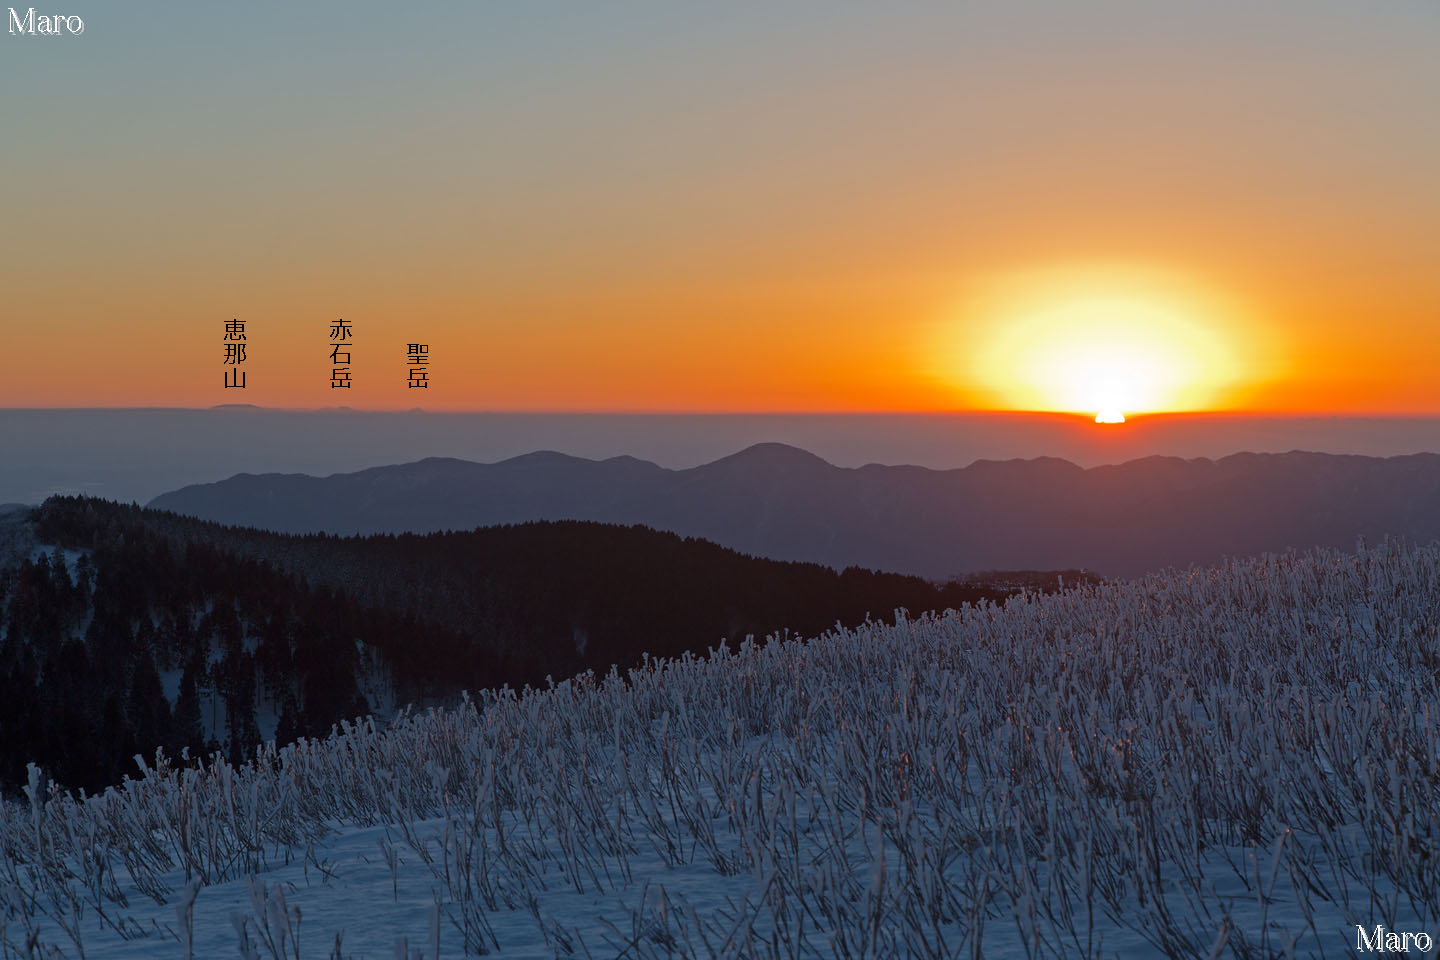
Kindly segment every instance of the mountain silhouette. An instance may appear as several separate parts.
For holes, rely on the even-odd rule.
[[[458,530],[503,523],[570,519],[639,525],[704,538],[756,556],[899,571],[938,578],[982,570],[1083,568],[1114,576],[1132,576],[1163,567],[1212,563],[1225,558],[1314,546],[1353,547],[1360,536],[1374,542],[1388,535],[1427,541],[1440,535],[1440,455],[1422,454],[1382,458],[1314,453],[1237,454],[1216,460],[1154,457],[1086,469],[1056,458],[978,462],[952,470],[876,465],[842,469],[798,448],[765,442],[704,465],[673,471],[629,456],[592,461],[545,450],[492,464],[437,458],[320,478],[293,474],[242,474],[216,483],[190,486],[156,497],[149,506],[220,522],[290,533],[358,534]]]

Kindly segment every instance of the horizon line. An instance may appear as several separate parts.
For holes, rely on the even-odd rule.
[[[134,404],[99,406],[0,406],[0,413],[207,412],[255,412],[322,414],[420,414],[434,416],[528,416],[745,417],[992,417],[1049,418],[1095,424],[1094,413],[1058,410],[983,408],[924,409],[902,410],[848,409],[821,410],[809,409],[790,410],[602,408],[485,408],[357,407],[346,405],[313,407],[271,406],[248,403],[202,405]],[[1399,420],[1440,419],[1440,410],[1391,411],[1191,410],[1126,413],[1125,425],[1161,420],[1194,419]],[[1103,425],[1123,430],[1122,424]]]

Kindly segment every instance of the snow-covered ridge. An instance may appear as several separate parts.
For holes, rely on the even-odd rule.
[[[94,798],[47,797],[41,775],[0,816],[0,956],[150,957],[305,957],[493,954],[508,957],[1185,957],[1346,955],[1360,926],[1440,933],[1440,547],[1385,545],[1352,555],[1326,552],[1265,558],[878,626],[649,665],[626,676],[584,677],[541,691],[487,693],[456,709],[347,726],[328,739],[263,750],[256,763],[179,769],[151,758],[137,778]]]

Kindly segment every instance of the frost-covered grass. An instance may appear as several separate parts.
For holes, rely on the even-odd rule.
[[[524,693],[490,692],[455,709],[402,717],[383,731],[363,720],[324,740],[266,749],[252,765],[175,769],[159,757],[132,780],[95,798],[48,797],[40,775],[0,818],[0,957],[425,957],[485,954],[513,957],[1242,957],[1351,955],[1357,924],[1440,934],[1440,549],[1386,546],[1352,555],[1326,552],[1242,562],[836,633],[810,642],[770,642]]]

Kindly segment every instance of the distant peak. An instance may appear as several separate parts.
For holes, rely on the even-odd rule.
[[[553,450],[538,450],[505,459],[497,462],[504,463],[542,464],[557,463],[595,462],[585,458],[572,455]]]
[[[372,470],[386,470],[425,469],[439,467],[474,467],[479,465],[476,461],[472,461],[461,458],[446,456],[429,456],[419,460],[368,468]]]
[[[618,467],[635,468],[642,468],[646,470],[661,470],[665,469],[652,461],[643,459],[629,454],[623,454],[610,457],[600,462]]]
[[[1083,472],[1083,468],[1066,459],[1052,456],[1041,456],[1030,458],[991,459],[987,458],[977,459],[963,469],[977,472],[994,471],[1005,471],[1009,472],[1020,471],[1033,472],[1040,471]]]
[[[725,464],[745,464],[754,463],[776,465],[834,467],[828,461],[806,450],[780,442],[761,442],[745,448],[733,454],[715,461],[712,465]]]

